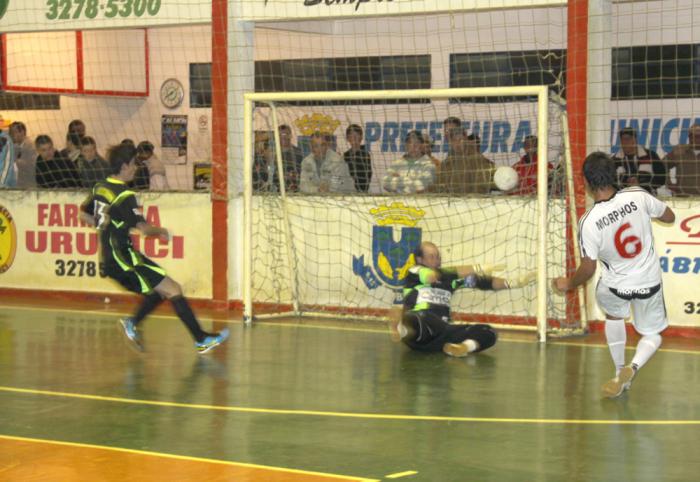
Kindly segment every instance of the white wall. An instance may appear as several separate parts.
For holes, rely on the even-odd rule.
[[[22,111],[5,111],[1,114],[6,119],[26,122],[29,136],[33,138],[40,134],[49,134],[57,146],[63,147],[68,123],[73,119],[80,118],[86,123],[87,133],[95,138],[100,152],[104,152],[109,145],[120,142],[123,138],[130,138],[135,141],[150,140],[156,147],[156,155],[162,158],[160,150],[161,138],[161,115],[166,114],[188,115],[188,152],[186,165],[166,165],[169,183],[172,188],[190,190],[193,184],[192,163],[200,161],[211,161],[211,109],[190,109],[189,104],[189,64],[193,62],[211,62],[211,32],[209,26],[186,27],[148,29],[148,38],[150,53],[150,96],[146,98],[129,98],[62,95],[61,110]],[[180,107],[171,110],[164,107],[160,102],[159,93],[162,82],[171,77],[178,79],[185,87],[185,97]],[[143,70],[141,65],[133,66],[127,63],[118,72],[110,62],[106,74],[113,77],[137,75]],[[204,115],[208,119],[208,128],[202,131],[198,126],[198,118]],[[34,60],[34,68],[40,70],[43,64]]]

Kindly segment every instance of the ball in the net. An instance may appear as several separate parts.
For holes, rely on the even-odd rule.
[[[504,191],[509,191],[515,188],[519,183],[519,177],[517,171],[513,168],[509,166],[501,166],[496,169],[494,176],[494,183],[499,190]]]

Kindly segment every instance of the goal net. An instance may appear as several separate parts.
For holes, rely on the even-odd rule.
[[[583,329],[578,298],[555,296],[550,287],[550,278],[563,275],[574,263],[568,219],[569,214],[570,164],[567,159],[565,119],[561,102],[553,101],[546,87],[527,87],[246,94],[245,120],[245,222],[244,301],[247,320],[270,315],[353,317],[383,317],[402,302],[402,282],[415,260],[412,253],[422,241],[432,241],[441,249],[443,266],[478,264],[503,265],[496,275],[513,281],[536,272],[535,282],[521,288],[501,291],[459,290],[452,299],[453,319],[470,322],[487,322],[538,330],[542,339],[549,333],[567,333]],[[493,184],[493,174],[499,166],[513,165],[513,155],[527,147],[531,155],[515,164],[519,183],[506,193]],[[510,148],[504,143],[507,138],[515,139]]]

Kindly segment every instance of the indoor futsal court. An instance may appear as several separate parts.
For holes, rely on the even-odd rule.
[[[0,0],[0,482],[700,482],[700,0]]]
[[[260,322],[248,327],[236,320],[202,317],[205,326],[232,328],[231,340],[208,355],[197,356],[182,325],[164,310],[145,323],[146,352],[140,355],[128,349],[116,324],[120,309],[35,303],[31,306],[3,305],[0,320],[0,400],[4,414],[0,422],[0,481],[146,481],[206,480],[211,481],[347,481],[358,480],[455,481],[694,481],[700,470],[697,454],[700,353],[694,344],[671,338],[635,381],[631,391],[616,400],[601,400],[598,386],[610,376],[611,363],[601,335],[539,345],[531,335],[502,332],[494,349],[462,359],[414,352],[392,342],[382,323],[307,321]]]

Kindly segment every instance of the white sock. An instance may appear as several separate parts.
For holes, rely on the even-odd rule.
[[[626,329],[624,320],[617,320],[605,319],[605,333],[607,342],[616,370],[616,375],[618,374],[620,369],[625,366]]]
[[[469,339],[464,340],[466,341],[461,342],[466,345],[469,353],[471,353],[475,351],[479,348],[479,344],[475,340]]]
[[[643,335],[639,342],[634,356],[632,360],[632,366],[636,369],[641,368],[651,358],[661,345],[662,341],[662,338],[660,334],[655,334],[653,335]]]

